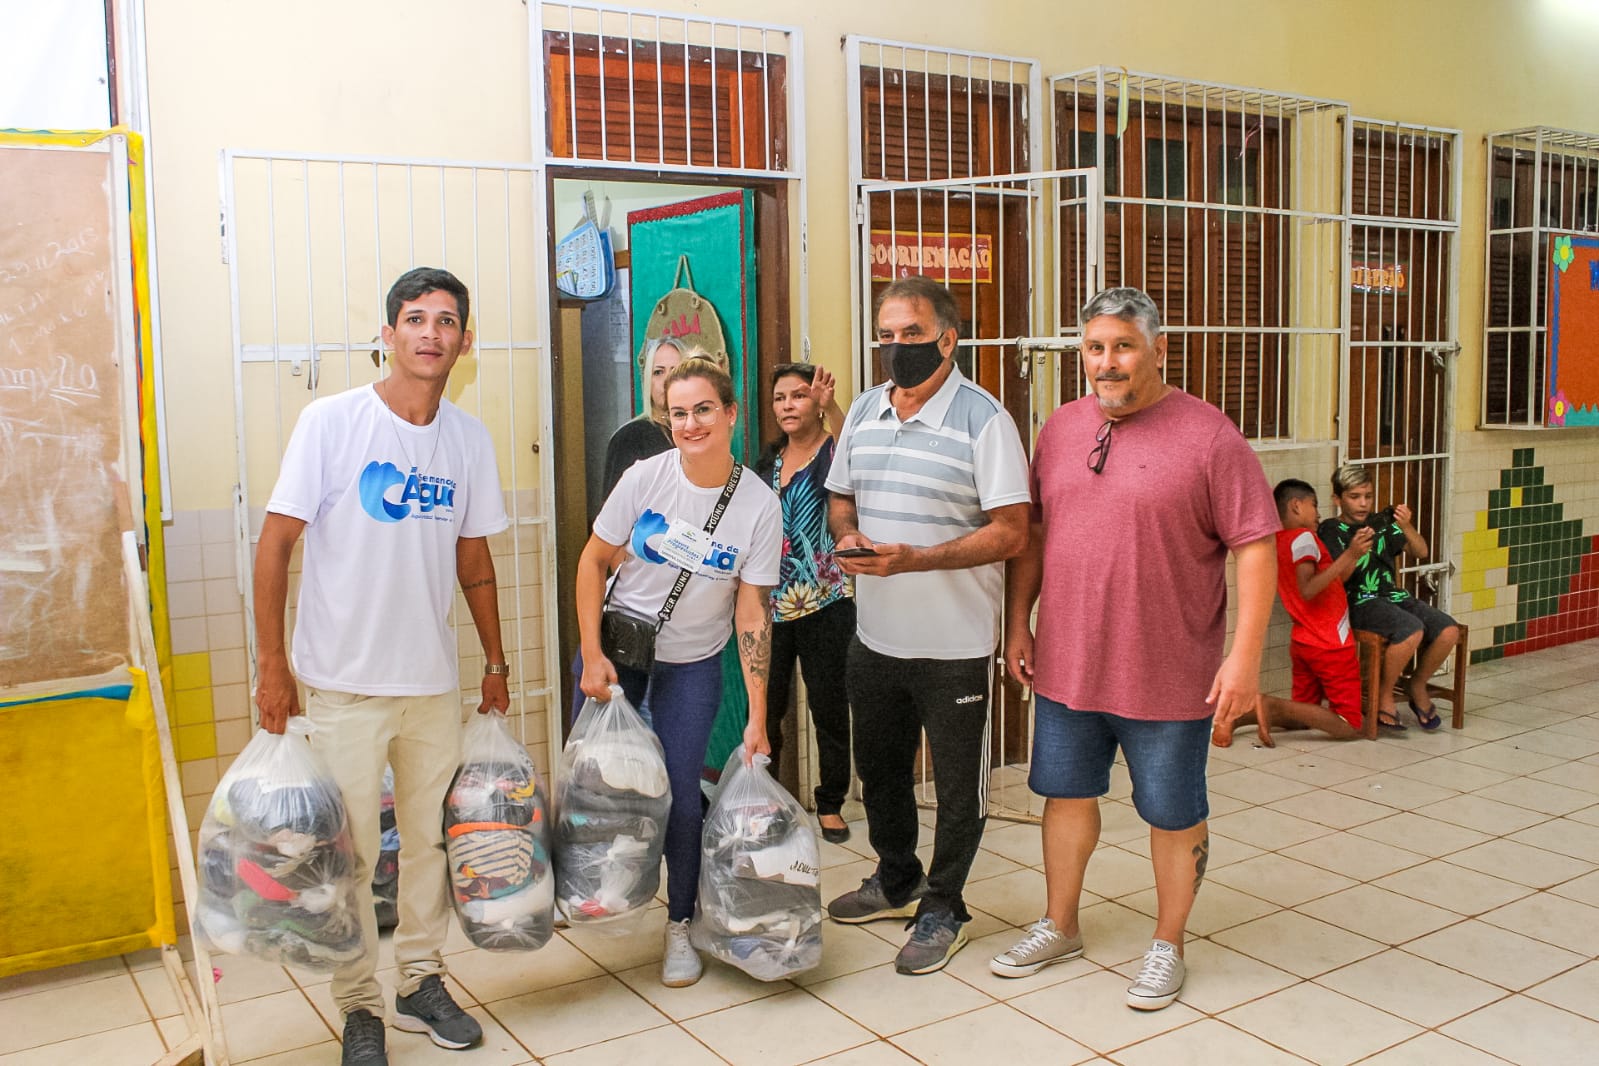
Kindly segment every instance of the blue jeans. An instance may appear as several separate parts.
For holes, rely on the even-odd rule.
[[[618,667],[618,680],[629,702],[637,709],[648,696],[654,720],[649,723],[663,745],[672,799],[665,840],[669,919],[679,921],[693,917],[700,869],[703,810],[700,779],[709,739],[721,699],[721,657],[719,652],[701,661],[686,663],[656,662],[649,673]],[[573,721],[587,699],[579,688],[574,693]],[[578,677],[582,674],[581,653],[574,666]]]
[[[1193,828],[1208,817],[1206,775],[1211,719],[1164,721],[1132,719],[1106,713],[1077,710],[1035,693],[1033,742],[1029,786],[1034,793],[1050,798],[1089,798],[1103,796],[1109,789],[1109,774],[1118,746],[1124,751],[1133,786],[1133,802],[1143,820],[1155,828],[1172,832]]]

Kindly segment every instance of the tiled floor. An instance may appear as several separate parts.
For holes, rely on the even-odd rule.
[[[455,935],[449,949],[455,992],[486,1027],[485,1047],[466,1054],[441,1052],[421,1037],[390,1030],[391,1062],[485,1066],[539,1062],[560,1066],[819,1063],[880,1066],[898,1063],[1299,1063],[1446,1066],[1507,1062],[1538,1066],[1595,1061],[1599,1039],[1599,668],[1599,641],[1473,667],[1466,729],[1345,743],[1284,736],[1275,750],[1254,748],[1245,732],[1231,751],[1212,751],[1212,866],[1190,926],[1188,983],[1177,1005],[1143,1014],[1123,1006],[1124,986],[1151,934],[1154,899],[1146,836],[1130,807],[1124,772],[1104,805],[1105,839],[1089,869],[1085,958],[1017,982],[990,976],[986,962],[1042,909],[1039,830],[1031,826],[991,821],[968,891],[973,942],[943,973],[915,979],[894,975],[890,961],[904,934],[897,923],[827,928],[823,966],[791,983],[763,985],[714,963],[694,988],[665,990],[655,978],[664,911],[656,907],[645,934],[618,941],[591,930],[567,931],[532,956],[485,954]],[[128,957],[0,981],[0,1064],[149,1064],[183,1027],[163,972],[152,957]],[[315,1066],[339,1061],[327,983],[246,960],[221,959],[219,993],[234,1061]],[[824,891],[829,897],[871,872],[863,825],[847,849],[824,844]]]

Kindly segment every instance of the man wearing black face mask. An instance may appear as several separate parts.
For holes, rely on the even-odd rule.
[[[861,886],[828,904],[833,920],[848,923],[912,916],[913,933],[895,961],[899,973],[937,972],[966,943],[963,888],[986,821],[990,680],[998,634],[1004,563],[1027,544],[1030,494],[1026,456],[1016,426],[996,399],[960,374],[953,361],[960,318],[950,291],[927,278],[911,277],[890,285],[878,300],[877,331],[889,383],[859,395],[846,417],[829,477],[830,522],[843,570],[856,576],[857,632],[848,656],[847,683],[854,716],[853,738],[877,869]],[[924,729],[936,774],[939,809],[933,857],[925,876],[916,852],[918,829],[913,761]]]

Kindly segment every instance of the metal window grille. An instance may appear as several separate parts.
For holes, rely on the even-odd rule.
[[[1337,286],[1348,230],[1345,164],[1348,106],[1340,102],[1103,67],[1052,78],[1056,166],[1099,166],[1104,182],[1102,285],[1142,287],[1162,309],[1168,336],[1166,380],[1222,408],[1257,445],[1331,443],[1345,307]],[[1076,293],[1089,287],[1067,259],[1061,265],[1059,284]]]
[[[1484,426],[1543,426],[1548,375],[1548,278],[1551,236],[1561,233],[1599,233],[1599,134],[1537,127],[1491,134],[1487,139],[1488,176],[1486,194],[1487,235],[1484,291],[1483,381],[1481,421]]]
[[[1042,203],[1029,186],[1028,170],[1041,155],[1041,139],[1032,117],[1041,82],[1037,61],[943,49],[851,36],[845,42],[850,129],[849,182],[857,222],[851,267],[858,390],[883,379],[877,369],[870,302],[890,277],[919,272],[937,276],[939,260],[963,310],[963,334],[974,360],[965,369],[999,395],[1002,354],[995,348],[998,340],[1032,333],[1037,314],[1027,278],[1044,247],[1029,237],[1042,226]],[[987,260],[987,266],[961,267],[961,255]],[[986,269],[991,282],[974,280]]]
[[[789,131],[800,128],[798,70],[802,61],[797,31],[777,26],[593,4],[534,3],[530,10],[542,74],[534,72],[535,110],[543,108],[543,147],[551,163],[584,161],[614,169],[695,170],[787,177],[797,170]]]
[[[374,383],[386,372],[379,366],[386,289],[399,274],[415,265],[441,265],[459,276],[472,293],[473,352],[456,365],[447,397],[485,423],[493,436],[511,529],[492,538],[506,651],[512,667],[512,710],[530,747],[550,742],[559,715],[550,715],[556,674],[554,612],[546,610],[544,591],[554,587],[550,392],[545,320],[534,305],[544,282],[543,236],[535,223],[536,196],[544,196],[541,173],[525,164],[367,157],[352,158],[225,151],[222,160],[224,243],[232,306],[238,477],[236,499],[240,585],[254,676],[253,548],[286,442],[300,412],[315,398]],[[483,658],[464,599],[458,593],[452,619],[458,638],[464,704],[476,707]]]
[[[1419,530],[1434,547],[1433,560],[1404,567],[1401,576],[1414,593],[1429,584],[1431,602],[1447,607],[1449,562],[1440,559],[1446,546],[1457,367],[1457,301],[1461,180],[1458,131],[1359,118],[1353,121],[1351,144],[1351,260],[1349,269],[1350,337],[1341,408],[1344,458],[1370,468],[1378,501],[1409,504]]]

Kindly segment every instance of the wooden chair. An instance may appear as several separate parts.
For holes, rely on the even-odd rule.
[[[1355,630],[1360,667],[1365,735],[1374,740],[1379,732],[1378,719],[1381,668],[1389,643],[1375,632]],[[1429,698],[1447,700],[1452,707],[1451,727],[1457,730],[1463,728],[1466,687],[1466,666],[1469,661],[1469,626],[1457,623],[1459,639],[1453,652],[1454,660],[1451,675],[1452,684],[1446,686],[1430,682],[1427,687]],[[1403,695],[1408,691],[1408,669],[1399,680],[1396,693]]]

